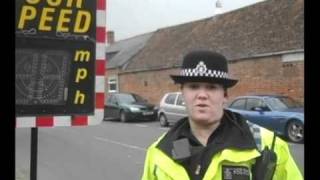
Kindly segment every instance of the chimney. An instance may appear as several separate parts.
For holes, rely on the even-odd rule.
[[[221,0],[217,0],[215,6],[215,13],[213,14],[218,15],[223,13],[223,9],[222,4],[220,1]]]
[[[114,37],[114,31],[107,31],[107,38],[106,36],[107,40],[106,39],[107,43],[108,45],[109,43],[109,45],[114,43],[115,42]]]

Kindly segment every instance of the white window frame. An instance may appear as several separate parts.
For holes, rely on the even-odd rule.
[[[282,55],[282,62],[286,63],[289,62],[304,61],[304,52],[299,52],[301,53],[294,53],[286,54]]]
[[[118,77],[116,76],[111,76],[109,77],[108,78],[108,91],[109,93],[118,92]],[[116,88],[115,89],[111,89],[111,87],[112,83],[113,85],[114,83]]]

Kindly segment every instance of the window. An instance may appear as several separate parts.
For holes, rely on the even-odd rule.
[[[236,101],[232,103],[230,107],[236,109],[245,109],[245,99],[238,99],[240,100],[236,100]]]
[[[251,98],[247,100],[247,107],[246,109],[251,111],[255,110],[253,109],[257,107],[260,108],[262,109],[260,110],[266,111],[270,111],[270,110],[267,105],[266,105],[262,99],[257,99]]]
[[[258,101],[255,99],[247,99],[246,109],[248,110],[252,110],[255,108],[253,107],[258,107]]]
[[[177,101],[177,105],[184,106],[185,104],[183,98],[184,97],[180,94],[179,93]]]
[[[127,104],[131,104],[137,102],[138,102],[136,98],[136,97],[131,94],[119,94],[118,93],[117,98],[119,101],[119,102]]]
[[[132,94],[133,97],[135,98],[136,102],[147,102],[147,100],[140,96],[136,94]]]
[[[165,103],[170,104],[172,104],[173,105],[175,101],[176,95],[177,94],[169,94],[165,100]]]
[[[112,76],[108,78],[108,92],[118,92],[118,80],[117,76]]]
[[[107,100],[106,99],[107,104],[113,103],[112,102],[112,95],[108,95]]]
[[[114,95],[109,95],[107,99],[107,104],[116,104],[116,99]]]
[[[292,108],[298,108],[303,106],[299,103],[288,97],[269,97],[271,98],[267,98],[266,101],[272,108],[272,109],[276,110],[280,110],[280,111]]]

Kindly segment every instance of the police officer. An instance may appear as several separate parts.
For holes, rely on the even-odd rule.
[[[221,54],[214,52],[200,50],[202,51],[193,51],[184,56],[181,71],[179,75],[170,75],[174,82],[181,85],[181,89],[188,113],[188,117],[179,120],[172,128],[149,147],[147,151],[142,180],[149,180],[242,180],[257,179],[262,180],[266,179],[281,180],[299,180],[303,179],[289,151],[287,143],[280,139],[274,136],[274,133],[259,126],[250,123],[243,119],[241,115],[224,109],[224,105],[227,100],[227,89],[235,85],[238,81],[228,77],[227,59]]]

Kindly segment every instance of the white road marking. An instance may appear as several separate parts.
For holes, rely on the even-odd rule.
[[[142,151],[146,151],[146,149],[144,148],[132,145],[119,142],[104,138],[94,136],[95,139],[102,141],[111,143],[123,146],[129,148],[138,150]]]
[[[144,127],[142,128],[149,127],[147,125],[137,124],[134,125],[138,127]]]

